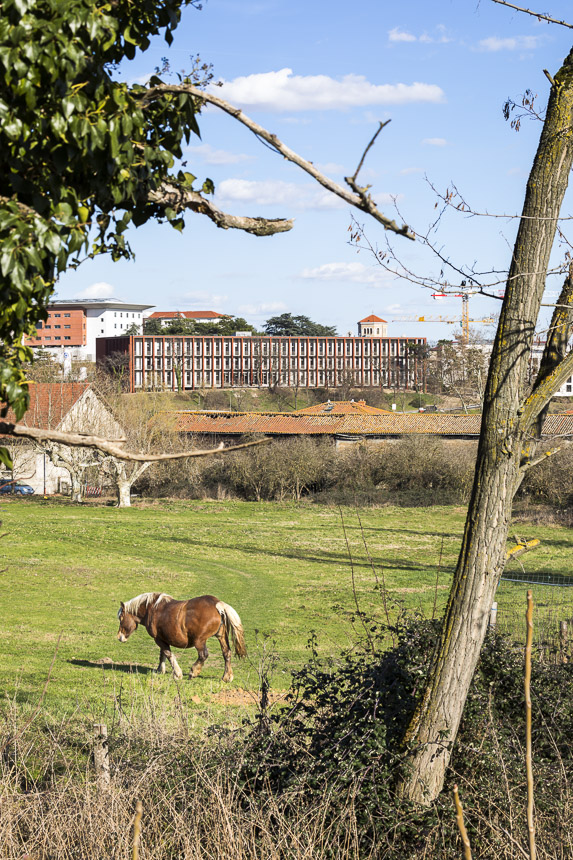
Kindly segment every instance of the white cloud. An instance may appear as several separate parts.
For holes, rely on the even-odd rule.
[[[274,111],[323,110],[340,110],[359,106],[421,102],[443,103],[445,97],[442,89],[437,85],[418,82],[410,84],[372,84],[364,76],[349,74],[338,80],[325,75],[306,76],[294,75],[292,69],[284,68],[278,71],[250,75],[223,82],[222,88],[217,90],[226,99],[243,107]]]
[[[240,179],[228,179],[218,183],[216,198],[217,203],[235,202],[256,204],[261,205],[288,206],[300,209],[316,209],[320,210],[338,208],[343,208],[346,204],[339,198],[319,186],[305,185],[281,181],[267,180],[255,181]]]
[[[96,282],[76,294],[76,298],[107,298],[114,297],[116,291],[114,286],[105,282]]]
[[[453,41],[447,34],[447,28],[442,24],[435,26],[435,35],[431,35],[425,31],[421,36],[417,36],[410,32],[401,30],[398,26],[388,32],[388,38],[390,42],[405,42],[410,43],[418,41],[422,43],[439,43],[444,44]]]
[[[504,50],[510,51],[521,50],[531,51],[536,49],[538,45],[540,37],[534,36],[520,36],[500,38],[494,36],[481,40],[478,44],[479,49],[490,52],[496,52]]]
[[[416,36],[408,32],[400,30],[398,26],[388,32],[389,41],[394,42],[413,42],[417,40]]]
[[[320,171],[325,174],[344,173],[344,166],[340,164],[334,162],[330,162],[322,163],[316,162],[315,167]]]
[[[447,145],[447,140],[443,138],[435,137],[437,138],[426,138],[422,140],[422,144],[432,146],[443,147]]]
[[[240,305],[238,308],[238,314],[243,315],[247,314],[250,316],[261,316],[269,314],[274,314],[287,311],[289,306],[282,302],[272,302],[270,303],[250,304]]]
[[[332,262],[313,268],[304,268],[299,277],[306,279],[329,281],[336,281],[358,283],[371,285],[382,286],[393,280],[393,276],[380,267],[367,266],[358,262],[345,263],[341,262]]]
[[[420,167],[408,167],[401,170],[400,171],[400,175],[408,175],[415,174],[424,173],[424,169]]]
[[[197,146],[190,146],[185,149],[185,152],[192,156],[199,156],[205,163],[219,165],[239,163],[250,159],[252,157],[245,154],[234,153],[221,149],[215,149],[208,144],[204,144]]]
[[[293,183],[277,180],[262,180],[228,179],[220,182],[217,186],[215,199],[218,205],[227,205],[231,203],[244,203],[261,205],[286,206],[301,210],[320,210],[341,209],[348,205],[345,201],[318,185],[308,185]],[[403,196],[384,192],[373,192],[373,197],[377,205],[381,206],[393,204]]]
[[[191,291],[171,298],[170,301],[178,310],[217,310],[221,313],[221,308],[225,305],[228,299],[228,295],[220,295],[211,293],[207,291]]]

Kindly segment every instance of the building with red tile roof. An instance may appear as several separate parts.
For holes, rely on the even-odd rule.
[[[84,382],[38,383],[29,383],[30,405],[28,410],[19,422],[29,427],[35,427],[41,429],[58,429],[60,425],[72,408],[90,387],[90,383]],[[10,409],[6,418],[7,421],[15,421],[16,418]]]
[[[372,314],[358,322],[358,337],[371,336],[376,336],[387,337],[387,321],[373,314]]]
[[[30,383],[30,407],[18,423],[41,429],[93,434],[109,438],[118,438],[125,434],[108,408],[94,392],[89,383],[62,382],[58,383]],[[14,469],[0,473],[0,483],[15,480],[30,484],[37,493],[51,494],[64,491],[64,485],[70,485],[70,472],[62,462],[67,458],[58,456],[59,445],[50,447],[50,443],[37,444],[22,437],[17,440],[6,435],[1,441],[11,452]],[[73,448],[80,458],[85,456],[85,448]],[[9,410],[5,420],[15,422],[15,415]]]
[[[276,437],[290,437],[300,435],[332,438],[335,442],[392,439],[407,435],[432,435],[450,439],[478,440],[480,431],[481,414],[422,413],[418,412],[398,413],[376,410],[371,412],[336,410],[335,403],[331,411],[313,412],[306,410],[290,413],[260,412],[229,412],[223,411],[201,412],[176,412],[176,428],[181,432],[199,435],[211,435],[222,439],[254,434],[261,434]],[[573,415],[556,414],[547,416],[543,437],[560,436],[573,437]]]

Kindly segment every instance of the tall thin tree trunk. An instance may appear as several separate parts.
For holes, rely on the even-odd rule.
[[[116,484],[118,503],[118,507],[131,507],[131,482],[128,480],[123,480],[118,477]]]
[[[557,224],[573,160],[573,50],[554,79],[538,150],[531,170],[491,360],[485,396],[475,477],[461,550],[445,614],[440,641],[430,669],[425,689],[404,739],[409,759],[398,788],[402,796],[423,803],[431,802],[441,790],[469,688],[487,628],[490,609],[505,562],[506,540],[511,518],[513,498],[522,478],[521,460],[525,449],[530,453],[530,443],[526,438],[531,428],[523,417],[531,411],[525,393],[529,357]]]
[[[78,503],[82,501],[81,484],[81,479],[77,475],[73,469],[69,469],[70,481],[70,497],[72,502],[76,502]]]

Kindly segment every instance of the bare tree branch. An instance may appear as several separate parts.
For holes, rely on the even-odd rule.
[[[266,236],[291,230],[294,225],[294,219],[267,219],[260,217],[237,216],[225,213],[221,210],[210,200],[203,196],[198,192],[181,187],[171,182],[164,182],[158,190],[149,192],[148,199],[152,202],[164,206],[169,206],[178,212],[184,209],[190,209],[195,212],[206,215],[220,228],[224,229],[235,228],[259,236]]]
[[[189,83],[179,85],[163,84],[148,88],[141,98],[141,106],[145,108],[155,100],[167,94],[187,93],[195,97],[202,103],[206,102],[219,108],[243,124],[259,138],[289,161],[295,164],[311,176],[326,189],[352,206],[368,214],[383,225],[385,229],[413,240],[416,238],[405,223],[401,226],[380,212],[371,197],[365,193],[351,193],[337,183],[325,176],[310,162],[300,156],[283,143],[279,138],[251,119],[239,109],[222,99]]]
[[[4,421],[0,421],[0,434],[11,436],[28,438],[41,443],[45,441],[56,442],[69,446],[93,448],[107,454],[123,460],[142,462],[155,462],[193,457],[201,457],[230,452],[267,443],[272,440],[267,438],[224,448],[222,443],[218,448],[210,449],[196,449],[182,452],[162,454],[143,454],[126,451],[120,445],[95,435],[41,429]]]
[[[549,457],[563,449],[562,446],[557,446],[546,451],[540,456],[533,460],[528,460],[523,463],[520,468],[522,472],[525,472],[537,465],[541,463],[546,461]]]
[[[573,320],[573,263],[571,263],[557,303],[554,309],[546,343],[538,374],[531,393],[524,405],[521,420],[522,426],[527,428],[537,421],[537,437],[539,438],[549,402],[554,393],[573,372],[573,351],[566,354]]]
[[[537,18],[539,20],[545,20],[551,23],[554,23],[573,29],[573,24],[570,24],[564,21],[553,18],[545,14],[540,13],[515,5],[504,0],[492,0],[492,2],[506,6],[520,12],[525,13]]]

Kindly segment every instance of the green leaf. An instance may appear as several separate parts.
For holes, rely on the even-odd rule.
[[[44,239],[44,244],[49,251],[54,254],[57,254],[60,248],[61,242],[60,236],[54,232],[48,232]]]
[[[0,447],[0,462],[5,465],[6,469],[11,470],[13,469],[13,462],[10,453],[8,449],[4,447]]]

